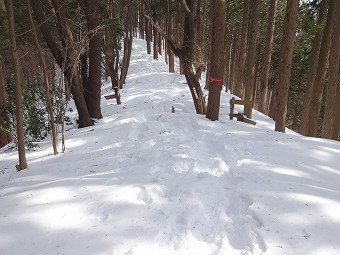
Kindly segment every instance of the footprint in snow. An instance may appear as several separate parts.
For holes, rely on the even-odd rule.
[[[172,245],[173,246],[175,250],[181,249],[184,242],[185,242],[186,236],[188,233],[188,215],[184,212],[182,212],[178,214],[173,216],[170,216],[168,220],[165,228],[160,230],[159,234],[157,235],[156,240],[157,243],[164,243],[168,245]]]
[[[250,197],[235,190],[230,199],[228,208],[226,210],[226,214],[230,217],[232,221],[231,230],[228,234],[228,238],[229,242],[233,247],[237,249],[241,249],[251,253],[249,254],[259,254],[256,252],[263,252],[267,250],[267,246],[263,238],[258,231],[263,225],[261,220],[255,213],[251,208],[253,201]]]
[[[96,207],[94,214],[95,214],[95,217],[98,221],[103,222],[107,221],[109,217],[109,216],[112,212],[112,208],[111,210],[110,207],[105,205],[98,205],[100,206]]]
[[[149,204],[153,203],[153,200],[150,194],[146,189],[145,187],[141,186],[135,186],[140,189],[140,191],[137,196],[137,199],[143,203],[145,204]]]

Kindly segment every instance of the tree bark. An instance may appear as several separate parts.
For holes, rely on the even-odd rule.
[[[234,30],[233,33],[233,39],[231,53],[231,58],[230,71],[229,82],[230,86],[229,86],[231,94],[235,94],[235,80],[237,68],[238,52],[238,38],[235,31],[237,30]]]
[[[146,40],[147,50],[147,54],[151,54],[151,32],[150,23],[147,19],[145,22],[145,26]]]
[[[126,79],[128,71],[131,56],[132,48],[133,37],[132,30],[132,26],[131,22],[132,22],[130,14],[127,14],[125,25],[124,45],[124,53],[122,62],[121,73],[120,77],[119,84],[120,89],[122,89]]]
[[[198,79],[201,79],[201,76],[202,72],[206,70],[205,59],[204,50],[203,52],[204,44],[205,26],[203,25],[204,15],[204,2],[201,0],[197,0],[196,3],[195,13],[194,24],[195,34],[194,59],[193,63],[195,70],[195,74]]]
[[[102,33],[100,28],[99,11],[99,5],[98,0],[78,0],[85,14],[87,23],[87,29],[89,33],[88,38],[89,51],[88,55],[89,63],[89,70],[87,82],[84,84],[85,93],[85,97],[89,114],[91,118],[102,119],[101,106],[101,59],[102,61],[101,53]]]
[[[144,17],[144,14],[145,8],[143,3],[140,4],[139,13],[139,35],[141,39],[145,39],[145,25],[146,21]]]
[[[157,27],[153,27],[153,59],[158,60],[158,54],[159,40],[158,42],[159,38],[159,35],[156,28]],[[157,15],[154,11],[153,15],[153,19],[155,24],[158,25],[158,13]]]
[[[327,95],[326,99],[324,117],[323,122],[322,137],[336,140],[338,137],[338,133],[336,129],[337,113],[337,108],[340,103],[339,98],[337,94],[337,88],[339,85],[339,71],[340,49],[340,1],[336,1],[335,6],[335,17],[333,25],[333,31],[330,50],[330,52],[328,78]]]
[[[244,94],[244,86],[243,82],[245,70],[246,49],[247,43],[249,16],[250,18],[250,5],[251,1],[249,0],[244,0],[243,11],[242,25],[241,32],[241,37],[239,53],[238,58],[239,56],[237,67],[235,83],[235,94],[240,97],[243,98]]]
[[[8,144],[8,143],[12,141],[10,134],[8,134],[1,129],[1,127],[4,123],[5,119],[7,119],[7,114],[5,106],[7,105],[7,99],[8,101],[5,85],[5,75],[3,67],[3,65],[1,57],[0,58],[0,148]]]
[[[169,67],[169,72],[171,73],[175,73],[174,56],[174,54],[171,48],[167,42],[167,50],[169,61],[168,65]],[[170,38],[173,38],[174,22],[174,15],[169,15],[168,18],[167,34],[168,34]],[[173,4],[169,2],[169,6],[170,14],[173,10]]]
[[[332,31],[335,11],[335,2],[339,0],[330,0],[330,4],[328,10],[328,12],[325,29],[323,33],[322,41],[321,45],[317,71],[315,79],[314,85],[309,114],[309,121],[307,131],[307,136],[316,136],[317,134],[319,117],[324,86],[329,57]]]
[[[210,73],[210,80],[207,113],[206,117],[211,120],[214,121],[219,119],[220,98],[222,87],[223,76],[224,70],[223,71],[224,56],[223,51],[224,53],[225,21],[225,0],[212,0],[212,37],[211,48]]]
[[[230,85],[229,81],[230,77],[230,73],[231,55],[232,35],[231,31],[231,27],[227,19],[226,18],[225,32],[225,36],[224,57],[224,66],[223,83],[225,86],[225,91],[229,91],[227,90],[230,89]],[[228,16],[228,8],[226,8],[226,16]],[[226,3],[229,4],[229,1]]]
[[[0,54],[0,148],[1,148],[11,142],[12,140],[11,134],[9,134],[2,128],[7,123],[5,123],[8,118],[7,106],[8,100],[6,89],[6,82],[5,73],[4,69],[2,56]],[[0,12],[5,14],[6,10],[5,5],[3,0],[0,0]],[[4,19],[0,19],[0,25],[4,27],[8,27],[8,22]]]
[[[275,22],[277,4],[277,0],[270,0],[269,10],[268,17],[268,24],[266,38],[265,51],[262,70],[259,88],[259,92],[260,94],[258,102],[258,110],[263,113],[266,114],[268,113],[268,84],[270,71],[271,55],[271,50],[272,52],[274,34]]]
[[[289,84],[290,80],[292,59],[295,36],[297,17],[298,12],[299,0],[287,0],[287,5],[286,14],[283,32],[283,38],[279,56],[280,62],[277,71],[277,78],[276,83],[277,89],[277,93],[276,100],[277,98],[275,125],[275,131],[285,132],[285,127],[287,110],[288,96]]]
[[[339,141],[340,135],[340,104],[338,103],[337,104],[337,108],[335,117],[335,121],[334,126],[335,124],[334,132],[334,136],[337,136]],[[340,102],[340,85],[339,83],[340,81],[338,81],[337,96],[337,102],[339,102]]]
[[[309,68],[307,76],[307,80],[303,100],[303,104],[302,108],[300,124],[299,129],[299,133],[306,136],[309,120],[309,112],[310,110],[313,91],[315,79],[317,71],[321,44],[322,40],[322,31],[320,31],[315,34],[311,52],[311,56],[309,64]],[[327,8],[329,0],[322,0],[319,11],[317,24],[320,25],[324,24],[326,15]]]
[[[251,8],[250,25],[249,30],[248,51],[246,61],[246,72],[244,82],[245,91],[244,98],[247,100],[254,101],[254,97],[255,67],[256,55],[257,41],[258,27],[259,5],[259,0],[251,0]],[[244,112],[248,118],[252,118],[252,108],[248,107],[245,107]]]
[[[4,0],[7,14],[8,23],[8,27],[11,53],[14,66],[15,91],[15,99],[16,125],[18,149],[19,158],[19,162],[16,167],[18,171],[22,170],[27,168],[27,165],[25,147],[24,129],[23,120],[23,105],[22,98],[21,79],[20,62],[17,51],[14,15],[13,4],[12,0]]]

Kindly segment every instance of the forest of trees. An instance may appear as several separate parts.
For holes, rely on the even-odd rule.
[[[14,140],[19,152],[18,170],[26,168],[25,150],[34,147],[34,143],[52,134],[53,153],[57,155],[58,131],[63,141],[64,126],[69,120],[65,116],[69,100],[73,100],[77,109],[79,128],[94,125],[94,120],[102,118],[100,103],[102,79],[110,79],[117,94],[124,85],[129,66],[133,36],[145,39],[148,53],[156,60],[160,54],[164,56],[171,72],[176,72],[174,62],[176,56],[179,60],[181,73],[185,75],[196,111],[211,120],[218,120],[221,90],[229,91],[242,99],[251,100],[254,108],[275,119],[275,131],[284,132],[287,127],[304,135],[339,140],[340,126],[340,77],[339,72],[340,50],[340,0],[312,0],[308,1],[288,0],[0,0],[0,148]],[[202,72],[206,72],[205,87],[201,87]],[[208,90],[208,99],[204,94],[204,90]],[[251,117],[251,112],[245,112],[246,116]]]

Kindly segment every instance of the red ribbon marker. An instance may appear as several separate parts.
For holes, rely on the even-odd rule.
[[[212,77],[208,80],[210,80],[210,82],[222,82],[222,79],[220,79],[220,80]]]

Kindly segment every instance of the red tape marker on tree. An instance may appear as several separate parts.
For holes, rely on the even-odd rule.
[[[210,76],[210,80],[209,78],[210,82],[222,82],[222,79],[219,79],[221,80],[211,77]]]

